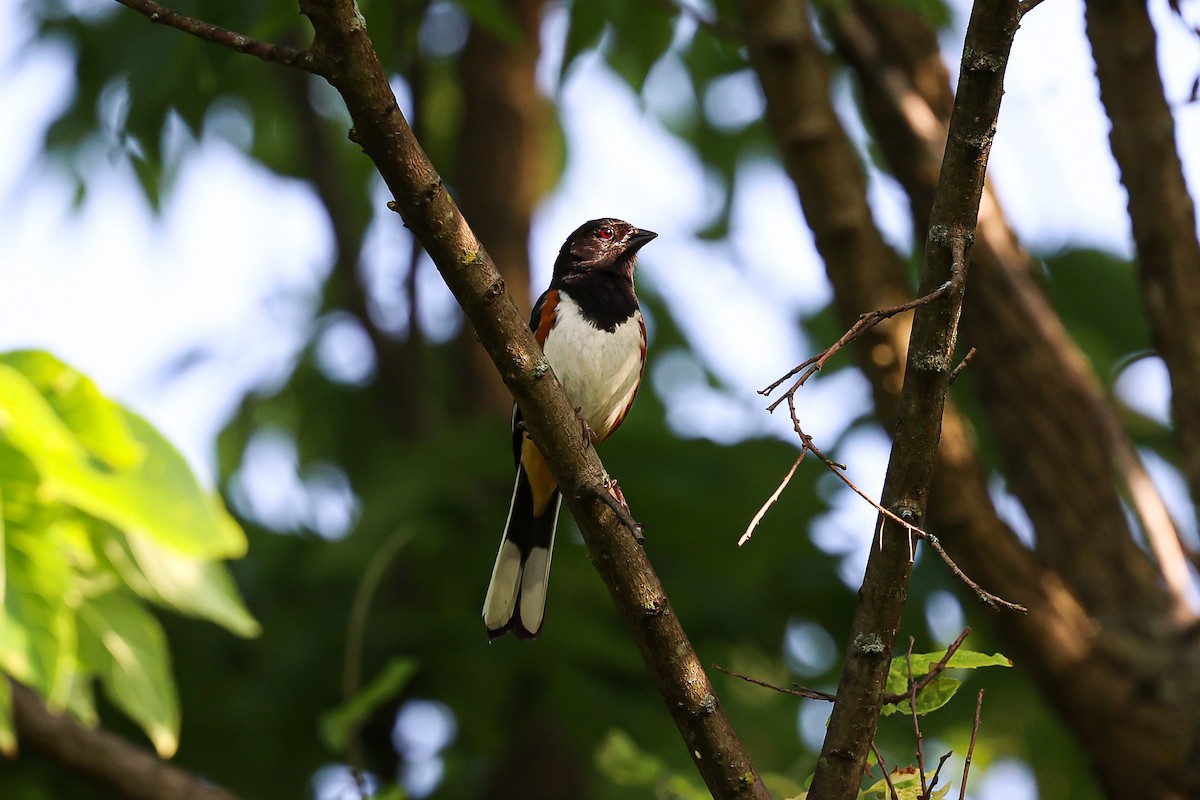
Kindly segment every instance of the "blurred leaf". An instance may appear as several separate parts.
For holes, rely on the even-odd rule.
[[[144,457],[145,451],[133,436],[118,405],[102,395],[92,380],[43,351],[24,350],[0,354],[0,363],[8,365],[24,375],[37,389],[64,423],[92,455],[114,469],[131,468]]]
[[[320,723],[322,739],[334,752],[343,753],[354,730],[358,728],[379,708],[399,695],[417,671],[417,665],[414,660],[405,658],[393,658],[383,669],[362,691],[339,707],[325,714]]]
[[[114,703],[139,724],[151,740],[160,756],[169,757],[177,750],[180,722],[178,704],[171,675],[170,660],[165,637],[157,620],[127,595],[113,592],[87,600],[79,607],[79,618],[82,623],[81,650],[85,663],[97,672],[108,695]]]
[[[921,790],[920,775],[916,767],[893,768],[890,777],[892,783],[900,800],[922,800]],[[886,779],[881,779],[858,794],[859,800],[890,800],[891,794]],[[933,800],[943,800],[950,788],[948,781],[933,792],[930,796]]]
[[[207,619],[241,636],[252,637],[259,635],[261,629],[257,621],[249,614],[224,563],[189,558],[159,546],[148,538],[137,534],[127,535],[118,530],[109,528],[100,534],[102,550],[122,578],[138,595],[188,615]]]
[[[658,781],[665,771],[665,764],[655,756],[643,752],[629,735],[623,731],[615,729],[609,731],[605,739],[598,749],[596,757],[598,768],[612,780],[622,786],[635,787],[651,787]]]
[[[134,467],[115,471],[88,456],[86,449],[33,384],[12,367],[0,363],[0,434],[29,459],[42,478],[38,492],[45,500],[60,500],[126,530],[142,533],[187,555],[217,557],[242,555],[245,550],[245,536],[217,500],[207,495],[200,487],[182,456],[141,417],[122,410],[123,419],[147,457]]]
[[[17,753],[17,742],[13,716],[11,684],[6,678],[0,675],[0,754],[9,758],[15,757]]]

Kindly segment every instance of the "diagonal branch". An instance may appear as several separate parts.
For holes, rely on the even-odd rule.
[[[65,767],[85,775],[95,783],[109,788],[132,800],[238,800],[235,795],[160,759],[155,755],[130,743],[121,737],[99,728],[86,728],[68,716],[53,714],[31,689],[12,682],[13,711],[20,743],[48,755]]]
[[[262,60],[296,68],[321,75],[323,65],[311,51],[267,43],[175,11],[151,0],[115,0],[147,17],[150,21],[168,26],[192,35],[200,39],[251,55]]]
[[[925,513],[953,360],[968,257],[973,240],[986,163],[1002,93],[1003,75],[1017,22],[1016,0],[978,0],[973,10],[964,47],[960,88],[926,246],[920,293],[927,294],[948,281],[952,285],[944,298],[916,309],[894,441],[881,504],[912,525],[919,525]],[[882,703],[884,681],[906,595],[911,566],[904,529],[881,514],[881,547],[871,552],[852,629],[838,694],[812,784],[810,798],[851,798],[856,795]],[[744,3],[742,9],[750,34],[748,42],[751,61],[760,75],[779,69],[778,61],[808,58],[816,51],[803,2]],[[768,115],[773,95],[768,91]]]
[[[717,798],[769,798],[767,790],[732,728],[643,548],[602,499],[606,474],[594,450],[579,437],[576,414],[489,257],[465,221],[401,113],[354,0],[301,0],[301,12],[308,16],[316,32],[311,58],[323,66],[321,73],[341,95],[354,123],[351,136],[372,160],[395,199],[392,206],[425,247],[523,411],[531,435],[536,438],[585,539],[592,560],[604,580],[710,792]],[[239,41],[210,36],[208,40],[236,47]]]

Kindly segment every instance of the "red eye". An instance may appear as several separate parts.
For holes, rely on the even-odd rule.
[[[614,236],[614,232],[612,228],[608,227],[599,228],[598,235],[602,240],[611,240]]]

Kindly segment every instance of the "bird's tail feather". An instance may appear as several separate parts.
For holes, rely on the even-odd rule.
[[[541,516],[534,516],[535,503],[529,479],[524,467],[519,465],[507,523],[497,556],[484,604],[483,615],[490,639],[511,631],[519,638],[533,638],[539,635],[543,622],[551,560],[561,500],[561,494],[555,489]]]

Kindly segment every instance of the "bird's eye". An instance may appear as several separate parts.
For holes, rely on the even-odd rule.
[[[614,230],[610,227],[601,227],[598,232],[598,236],[603,240],[611,240],[614,236]]]

